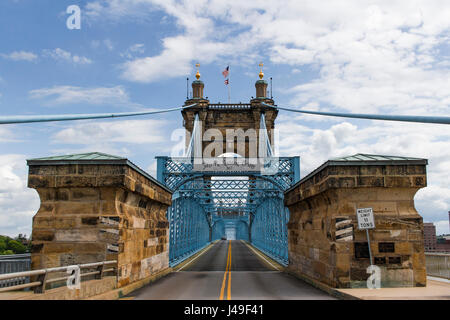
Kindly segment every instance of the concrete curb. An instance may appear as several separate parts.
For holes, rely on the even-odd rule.
[[[129,294],[134,291],[143,287],[173,272],[173,268],[167,268],[167,269],[146,278],[125,286],[102,294],[90,297],[84,300],[116,300],[121,298]]]
[[[327,293],[332,296],[337,298],[341,300],[363,300],[355,296],[345,293],[341,292],[337,289],[320,282],[305,275],[301,275],[294,272],[293,272],[287,268],[285,268],[284,272],[309,284],[316,288],[321,290]]]

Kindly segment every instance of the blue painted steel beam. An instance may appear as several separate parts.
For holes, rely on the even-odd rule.
[[[280,107],[276,107],[263,103],[262,104],[268,107],[274,108],[287,111],[292,112],[307,114],[328,116],[337,117],[351,118],[364,119],[375,120],[394,121],[409,122],[422,123],[445,124],[450,124],[450,117],[438,116],[418,116],[396,115],[386,115],[364,114],[341,113],[329,112],[322,112],[302,110]]]
[[[96,119],[113,118],[124,117],[137,116],[157,114],[171,112],[180,110],[191,107],[197,105],[195,104],[187,106],[181,107],[161,110],[136,112],[114,113],[85,114],[52,115],[41,115],[19,116],[0,116],[0,124],[13,124],[26,123],[45,122],[64,121],[81,120]]]

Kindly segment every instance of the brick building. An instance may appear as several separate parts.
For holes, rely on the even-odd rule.
[[[425,251],[431,252],[436,250],[436,242],[437,244],[436,237],[436,229],[433,223],[423,223],[424,231],[424,247]]]

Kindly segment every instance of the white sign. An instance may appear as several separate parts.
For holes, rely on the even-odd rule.
[[[67,278],[67,287],[71,290],[76,289],[80,289],[81,287],[81,274],[80,267],[76,265],[72,265],[74,266],[68,266],[67,269],[67,274],[71,275]]]
[[[362,208],[357,210],[358,229],[363,230],[370,229],[374,229],[375,225],[373,213],[373,209],[371,208]]]

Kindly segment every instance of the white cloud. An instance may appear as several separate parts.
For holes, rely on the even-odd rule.
[[[151,164],[148,166],[146,171],[151,175],[151,176],[156,178],[157,176],[157,161],[155,160],[153,160]]]
[[[436,230],[436,235],[449,234],[450,234],[449,224],[449,220],[448,219],[446,220],[437,221],[433,224],[435,224]]]
[[[124,64],[124,77],[130,81],[147,82],[184,75],[192,71],[193,63],[198,60],[203,63],[233,58],[238,63],[256,62],[256,57],[267,56],[273,63],[290,65],[295,69],[305,65],[314,65],[319,73],[317,80],[292,87],[290,103],[302,105],[313,101],[329,107],[353,111],[377,112],[385,110],[401,113],[431,114],[442,114],[447,110],[450,100],[448,71],[436,67],[449,62],[448,56],[439,56],[438,45],[448,42],[450,8],[444,1],[410,1],[406,4],[400,1],[379,1],[376,5],[357,0],[347,1],[345,5],[335,1],[323,1],[320,7],[314,0],[296,1],[254,1],[250,2],[234,1],[191,1],[187,2],[152,0],[98,0],[89,3],[86,7],[88,15],[118,20],[150,14],[155,10],[160,10],[175,19],[180,34],[163,39],[162,52],[155,56],[135,59]]]
[[[90,64],[93,62],[89,58],[81,56],[75,55],[69,52],[59,48],[55,48],[57,49],[51,50],[47,49],[43,51],[44,55],[49,57],[57,61],[69,62],[70,63],[83,65],[84,64]]]
[[[194,62],[206,64],[227,59],[235,65],[256,64],[262,59],[270,60],[275,65],[287,65],[294,70],[302,70],[307,67],[317,71],[315,80],[299,77],[299,81],[279,90],[289,96],[290,103],[314,110],[340,110],[365,113],[387,113],[448,115],[450,108],[450,76],[448,78],[449,54],[440,50],[441,46],[449,47],[450,7],[446,0],[379,1],[374,4],[356,0],[343,2],[322,0],[319,6],[315,0],[251,1],[192,0],[183,2],[156,0],[96,0],[88,3],[84,9],[89,19],[145,19],[158,9],[174,20],[180,33],[162,39],[162,49],[158,55],[143,57],[134,56],[123,64],[123,77],[131,81],[150,82],[185,75],[191,72]],[[426,221],[443,222],[450,207],[449,165],[450,153],[450,137],[446,126],[373,122],[344,121],[334,118],[286,115],[280,112],[278,127],[282,132],[280,149],[284,155],[301,155],[302,176],[308,173],[329,158],[357,153],[389,154],[428,158],[428,186],[416,194],[416,206]],[[61,131],[53,138],[60,143],[75,143],[79,140],[85,148],[92,146],[88,140],[90,134],[102,141],[102,148],[115,148],[115,142],[158,143],[153,133],[138,125],[132,136],[121,132],[134,129],[130,127],[109,129],[110,124],[92,128],[75,126]],[[78,87],[54,87],[64,89],[52,93],[61,101],[93,101]],[[74,61],[73,55],[61,49],[55,49],[52,56],[61,60]],[[36,96],[48,97],[52,95],[41,91]],[[98,101],[106,99],[101,95]]]
[[[99,48],[99,47],[103,46],[110,51],[111,51],[114,49],[114,45],[112,41],[109,39],[105,39],[101,41],[99,40],[92,40],[91,42],[91,46],[95,49]]]
[[[5,142],[14,142],[16,141],[14,131],[9,128],[2,126],[0,126],[0,143]]]
[[[280,132],[280,155],[301,155],[301,172],[303,177],[329,159],[359,153],[405,156],[424,158],[429,159],[427,170],[428,187],[419,190],[415,197],[415,204],[418,211],[423,216],[425,221],[439,221],[446,217],[450,207],[450,173],[448,169],[450,162],[450,134],[445,125],[431,125],[381,122],[371,121],[371,125],[366,127],[359,126],[346,121],[333,125],[329,129],[316,128],[317,123],[308,123],[312,127],[307,127],[303,121],[294,121],[286,119],[277,123],[277,127]]]
[[[135,44],[129,47],[125,52],[119,55],[128,59],[132,59],[136,56],[135,55],[139,54],[139,55],[144,53],[145,51],[145,45],[141,43],[137,44]]]
[[[38,195],[36,191],[27,188],[27,169],[25,155],[9,154],[5,155],[0,155],[0,181],[2,181],[0,188],[0,234],[12,236],[16,236],[20,233],[25,233],[30,235],[33,215],[38,211],[40,203]]]
[[[166,78],[174,77],[188,74],[191,69],[189,62],[193,56],[193,50],[192,43],[187,39],[178,38],[178,37],[176,38],[166,38],[164,41],[164,51],[158,56],[152,57],[140,58],[124,63],[123,68],[123,77],[129,80],[139,82],[150,82]]]
[[[167,143],[170,139],[164,134],[163,130],[167,124],[167,121],[163,120],[147,119],[149,120],[134,120],[97,122],[85,122],[74,125],[57,132],[52,138],[53,143],[71,144],[80,145],[90,146],[109,145],[117,143],[138,144],[136,145],[151,144],[155,145]]]
[[[78,103],[76,104],[85,103],[95,105],[102,105],[106,104],[115,105],[122,105],[124,104],[131,105],[127,91],[122,86],[108,87],[101,87],[87,88],[72,86],[54,86],[56,87],[48,88],[36,89],[29,92],[32,99],[48,99],[50,104],[61,104]]]
[[[33,61],[37,59],[38,57],[37,55],[31,52],[23,51],[14,51],[14,52],[7,54],[0,54],[0,56],[6,59],[12,60],[15,61]]]

